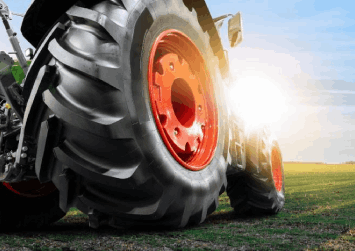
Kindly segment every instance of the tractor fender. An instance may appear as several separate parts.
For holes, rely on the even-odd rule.
[[[58,20],[71,6],[77,2],[77,0],[58,1],[50,0],[33,0],[24,17],[21,27],[21,31],[24,37],[36,48],[40,45],[42,40],[50,29]],[[181,0],[191,11],[192,7],[197,13],[199,22],[204,31],[207,31],[210,37],[210,43],[214,54],[218,57],[220,70],[224,79],[228,77],[229,69],[229,64],[226,59],[220,37],[213,21],[212,17],[206,4],[205,0]],[[93,4],[99,0],[82,0],[81,2],[85,4]],[[122,0],[124,6],[129,1],[138,1],[136,0]]]

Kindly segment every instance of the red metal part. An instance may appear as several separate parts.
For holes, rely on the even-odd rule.
[[[41,184],[38,180],[33,179],[33,180],[24,181],[13,183],[9,183],[3,182],[2,184],[7,188],[13,192],[22,196],[27,197],[32,197],[30,198],[46,196],[56,190],[56,188],[53,183],[45,183]]]
[[[281,165],[282,165],[281,158],[280,154],[277,148],[273,148],[272,153],[272,161],[271,159],[273,179],[275,184],[276,189],[280,192],[282,190],[283,182],[282,170]]]
[[[197,171],[206,167],[213,157],[217,145],[218,129],[218,120],[213,87],[200,52],[192,40],[182,32],[174,29],[170,29],[161,33],[155,41],[151,50],[149,59],[148,74],[150,100],[155,121],[161,136],[166,146],[172,155],[181,165],[190,170]]]

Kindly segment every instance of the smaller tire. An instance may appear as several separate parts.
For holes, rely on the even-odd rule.
[[[261,215],[270,214],[277,214],[283,208],[285,201],[284,171],[281,152],[276,138],[271,135],[270,131],[266,127],[260,130],[248,134],[246,141],[246,167],[245,171],[227,174],[227,195],[229,196],[231,205],[237,214]]]
[[[16,183],[0,183],[0,194],[2,202],[0,209],[0,231],[22,229],[20,230],[28,229],[32,229],[30,230],[41,228],[57,221],[66,215],[59,207],[59,192],[52,183],[45,183],[41,184],[38,180],[31,180],[29,181],[24,181]]]

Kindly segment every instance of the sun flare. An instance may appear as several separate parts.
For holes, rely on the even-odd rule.
[[[261,126],[265,124],[271,124],[278,121],[286,110],[286,98],[271,80],[256,76],[246,76],[235,81],[232,87],[228,92],[229,101],[232,107],[232,112],[241,117],[245,122],[247,128]]]

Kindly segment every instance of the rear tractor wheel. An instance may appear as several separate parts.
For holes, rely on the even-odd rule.
[[[256,130],[249,134],[246,139],[246,166],[245,171],[227,173],[227,178],[228,182],[227,189],[227,195],[229,196],[231,205],[237,214],[250,214],[254,215],[275,214],[279,212],[283,207],[285,202],[284,172],[282,158],[280,149],[276,140],[271,134],[267,127],[262,130]]]

